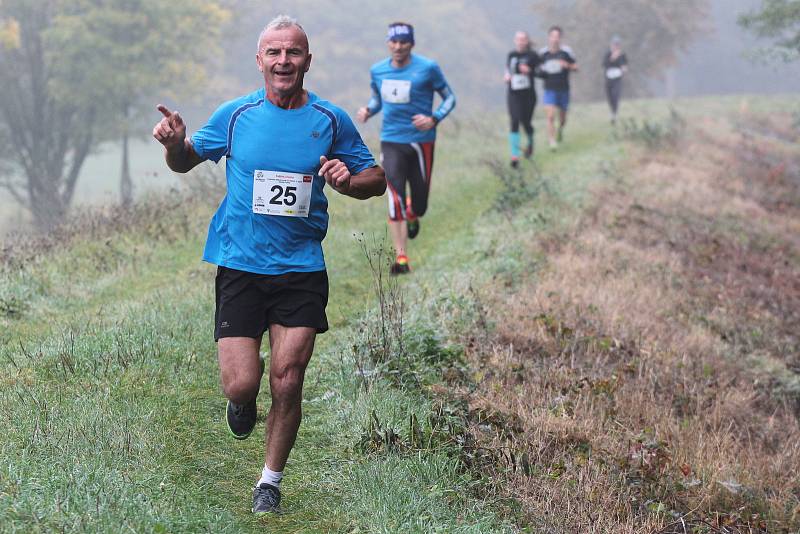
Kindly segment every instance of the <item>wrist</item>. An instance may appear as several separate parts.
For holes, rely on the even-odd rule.
[[[180,155],[184,151],[186,142],[185,138],[180,140],[180,142],[176,142],[165,147],[168,154],[174,156]]]

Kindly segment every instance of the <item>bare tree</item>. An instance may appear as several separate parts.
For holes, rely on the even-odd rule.
[[[800,0],[764,0],[760,9],[743,15],[739,19],[739,23],[744,27],[752,31],[761,38],[767,38],[773,41],[771,50],[778,58],[788,62],[800,59]]]
[[[19,29],[18,39],[12,46],[4,45],[0,50],[0,140],[9,148],[2,152],[17,172],[0,174],[0,186],[30,211],[37,227],[47,231],[62,220],[72,200],[80,169],[92,146],[94,138],[95,109],[93,105],[78,105],[65,98],[55,98],[51,85],[54,84],[49,56],[46,52],[43,34],[54,16],[57,2],[53,0],[5,0],[2,5],[3,15],[15,21]]]

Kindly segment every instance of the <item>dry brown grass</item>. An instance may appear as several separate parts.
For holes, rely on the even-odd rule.
[[[689,139],[671,154],[641,154],[625,186],[607,186],[595,192],[596,202],[575,228],[562,235],[531,240],[531,254],[546,252],[548,265],[544,272],[515,288],[513,294],[493,292],[487,307],[498,328],[492,344],[474,344],[470,353],[480,385],[469,404],[486,446],[507,452],[506,492],[521,502],[527,518],[538,532],[797,532],[800,527],[800,430],[797,399],[777,385],[800,368],[800,159],[777,124],[746,132],[718,121],[688,133]]]

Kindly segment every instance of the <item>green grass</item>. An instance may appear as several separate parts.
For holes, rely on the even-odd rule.
[[[324,245],[331,282],[329,313],[332,331],[320,337],[306,378],[303,425],[285,473],[283,516],[258,519],[250,514],[250,490],[263,462],[263,420],[249,441],[232,441],[220,422],[223,410],[212,332],[214,268],[199,261],[211,206],[196,206],[175,218],[190,222],[178,230],[165,221],[165,236],[157,240],[133,228],[103,241],[80,240],[17,270],[2,273],[0,301],[22,303],[22,316],[0,318],[0,411],[8,423],[0,441],[0,532],[256,532],[268,528],[270,532],[497,532],[516,530],[505,511],[462,464],[456,451],[443,445],[368,452],[361,445],[372,415],[408,442],[410,416],[426,422],[438,402],[422,387],[409,386],[384,369],[365,382],[353,362],[375,331],[373,279],[358,240],[381,243],[385,237],[385,198],[361,202],[330,194],[331,227]],[[604,180],[625,151],[610,133],[603,106],[575,107],[565,143],[556,154],[545,150],[543,123],[537,121],[538,162],[550,193],[536,216],[511,221],[492,210],[502,185],[483,162],[494,157],[506,161],[505,118],[444,124],[437,145],[431,207],[410,253],[414,274],[400,281],[405,292],[409,372],[427,384],[439,381],[455,334],[477,326],[480,316],[468,290],[473,280],[494,278],[501,284],[536,266],[536,258],[525,258],[514,235],[519,226],[548,228],[569,223],[593,183]],[[631,104],[637,113],[666,113],[662,103]],[[259,400],[261,412],[266,411],[268,396],[265,388]],[[528,165],[523,171],[530,181],[536,175]]]

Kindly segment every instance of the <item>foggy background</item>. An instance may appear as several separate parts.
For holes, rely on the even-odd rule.
[[[478,0],[408,1],[399,6],[392,2],[298,0],[290,3],[249,0],[217,1],[229,14],[218,19],[221,36],[218,49],[196,45],[189,31],[179,52],[208,69],[208,76],[195,82],[191,73],[178,73],[177,89],[160,91],[155,81],[151,91],[133,96],[151,103],[151,112],[134,113],[125,120],[125,130],[130,135],[130,172],[135,195],[178,182],[164,164],[161,147],[149,136],[153,125],[160,117],[154,106],[159,102],[181,111],[191,132],[201,127],[211,112],[222,102],[261,87],[263,82],[255,66],[256,39],[263,25],[279,12],[295,16],[308,32],[314,60],[305,87],[353,113],[369,99],[369,66],[387,56],[384,38],[387,23],[401,19],[415,25],[417,42],[415,52],[436,59],[459,99],[454,117],[467,117],[482,113],[503,113],[505,104],[502,76],[506,54],[510,51],[515,30],[528,30],[537,47],[546,44],[546,28],[555,23],[565,27],[564,42],[572,46],[582,71],[573,76],[574,101],[589,101],[601,98],[603,78],[600,63],[611,35],[620,34],[629,56],[631,75],[625,90],[627,96],[672,98],[689,96],[743,93],[800,93],[800,64],[767,64],[758,61],[760,42],[736,23],[738,15],[760,6],[759,0],[706,0],[672,1],[683,17],[672,22],[681,26],[666,30],[677,36],[674,42],[658,38],[637,55],[630,50],[642,48],[642,33],[653,19],[633,20],[624,8],[615,13],[613,7],[625,2],[572,0],[542,2],[514,0],[491,2]],[[119,141],[105,139],[95,142],[82,167],[71,205],[119,202],[121,158]],[[30,212],[0,189],[0,234],[30,228]],[[6,155],[0,155],[0,172],[19,172]],[[81,69],[91,69],[93,56],[78,54]],[[377,118],[361,130],[367,135],[374,134],[381,121]],[[68,54],[59,68],[70,70]],[[0,77],[15,76],[13,72],[2,70]],[[624,28],[636,28],[637,35],[629,35]],[[602,17],[593,15],[592,9],[603,10]],[[124,73],[126,67],[122,59],[117,68]]]

